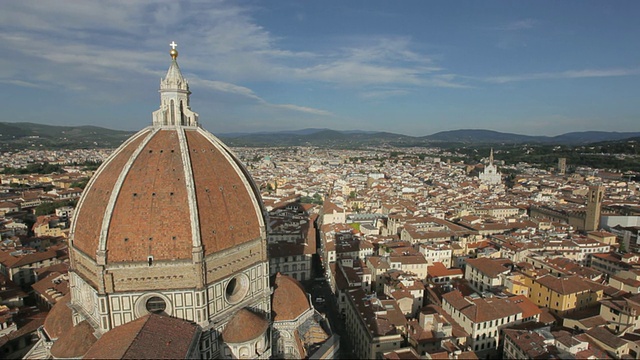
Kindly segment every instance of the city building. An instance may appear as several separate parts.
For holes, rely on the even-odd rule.
[[[494,163],[493,149],[491,149],[489,160],[489,164],[484,167],[483,173],[479,174],[479,178],[481,182],[487,185],[497,185],[502,182],[501,178],[501,174],[498,172],[497,167]]]
[[[567,313],[581,310],[597,303],[603,296],[603,289],[595,289],[591,286],[581,277],[576,275],[559,277],[551,275],[544,275],[532,281],[529,293],[529,297],[537,306],[549,308],[551,312],[559,315],[563,315]]]

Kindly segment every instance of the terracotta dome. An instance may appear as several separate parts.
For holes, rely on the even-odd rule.
[[[212,134],[197,126],[162,126],[154,125],[138,132],[113,153],[98,170],[88,185],[78,205],[72,230],[72,248],[100,263],[98,254],[104,254],[103,263],[148,262],[151,257],[154,261],[191,260],[194,248],[201,246],[205,256],[260,238],[264,228],[259,193],[246,170],[232,152]]]
[[[255,339],[264,334],[269,326],[269,322],[266,318],[247,309],[243,308],[236,313],[225,327],[222,333],[223,340],[227,343],[244,343]]]
[[[275,285],[272,301],[272,305],[273,321],[285,321],[294,320],[310,308],[308,297],[301,284],[295,279],[289,276],[278,273],[276,276]]]

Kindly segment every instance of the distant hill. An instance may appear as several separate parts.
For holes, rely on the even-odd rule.
[[[636,137],[640,137],[640,132],[614,132],[592,131],[587,131],[585,132],[573,132],[560,135],[553,137],[554,141],[560,143],[585,144],[597,142],[612,141],[617,141]]]
[[[466,129],[440,132],[432,135],[423,137],[428,140],[442,142],[459,142],[472,144],[485,143],[502,143],[509,144],[530,143],[568,145],[578,145],[604,141],[613,141],[640,136],[640,132],[609,132],[597,131],[575,132],[568,133],[552,137],[546,136],[533,136],[523,135],[486,130],[474,130]]]
[[[338,148],[356,148],[370,146],[427,146],[428,142],[418,138],[404,135],[382,132],[338,131],[325,129],[315,132],[311,132],[307,134],[301,134],[288,132],[270,133],[266,134],[262,133],[249,134],[241,136],[226,137],[222,134],[218,135],[224,142],[231,146],[254,146],[258,147],[281,146],[312,146]]]
[[[75,149],[80,148],[93,148],[100,147],[104,148],[117,147],[135,132],[115,130],[94,126],[55,126],[32,123],[12,123],[0,122],[0,149],[5,150],[31,148]]]
[[[324,128],[308,128],[299,130],[249,133],[220,133],[216,135],[230,146],[268,147],[273,146],[311,146],[337,148],[357,148],[371,146],[407,147],[412,146],[424,147],[439,146],[519,144],[578,145],[609,141],[621,141],[628,138],[640,137],[640,132],[605,132],[599,131],[573,132],[552,137],[544,136],[532,136],[477,129],[465,129],[440,132],[432,135],[418,137],[392,133],[361,130],[338,131]],[[117,147],[135,132],[114,130],[93,126],[55,126],[32,123],[14,123],[0,122],[0,150],[35,148],[69,149],[80,148]]]
[[[640,133],[600,132],[593,131],[587,132],[574,132],[553,137],[545,136],[532,136],[486,130],[469,129],[446,131],[427,136],[417,137],[384,132],[344,131],[339,131],[324,129],[307,129],[298,131],[266,133],[257,133],[232,136],[218,135],[226,142],[233,146],[301,146],[305,145],[316,146],[350,148],[364,146],[382,146],[386,145],[402,147],[411,146],[457,146],[463,144],[475,145],[482,144],[517,144],[580,145],[603,141],[612,141],[639,136]]]
[[[221,138],[233,138],[245,136],[264,135],[310,135],[321,132],[326,131],[334,131],[326,128],[305,128],[307,129],[295,130],[273,131],[254,132],[252,133],[244,132],[222,133],[214,134]],[[342,134],[372,134],[377,132],[375,131],[349,130],[344,131],[335,131]]]
[[[488,130],[470,129],[463,129],[459,130],[445,131],[423,137],[425,139],[440,142],[451,142],[474,143],[516,143],[539,142],[543,142],[548,138],[543,136],[531,136],[500,132]]]

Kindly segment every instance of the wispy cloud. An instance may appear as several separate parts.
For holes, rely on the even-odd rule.
[[[569,70],[560,72],[547,72],[513,75],[497,76],[482,78],[481,80],[492,83],[505,83],[536,80],[555,79],[593,78],[604,77],[610,77],[633,76],[640,75],[640,67],[634,68],[624,68],[602,69]]]
[[[231,99],[252,105],[256,113],[296,116],[307,114],[310,118],[339,116],[328,109],[318,109],[293,100],[285,104],[270,102],[267,95],[256,93],[256,84],[275,83],[309,87],[329,85],[368,99],[403,96],[424,87],[466,87],[466,79],[445,73],[445,68],[409,37],[376,35],[352,37],[345,35],[335,39],[331,46],[295,49],[282,45],[288,43],[257,23],[253,16],[256,9],[247,4],[220,0],[191,2],[168,0],[115,0],[107,3],[96,0],[43,2],[34,0],[4,3],[0,15],[0,41],[7,50],[0,62],[0,82],[17,86],[72,91],[82,97],[101,102],[127,103],[146,97],[145,89],[157,85],[157,80],[166,72],[168,43],[174,39],[179,45],[181,67],[189,71],[187,77],[192,84],[229,95]]]
[[[271,103],[258,96],[251,89],[241,86],[219,81],[206,80],[195,78],[189,83],[217,91],[240,96],[253,101],[258,104],[267,106],[271,108],[282,109],[322,116],[334,116],[331,112],[319,109],[291,104],[279,104]]]
[[[0,83],[16,86],[30,88],[45,88],[42,85],[29,82],[20,80],[10,79],[2,79],[4,80],[0,80]]]
[[[408,90],[400,89],[392,89],[390,90],[378,90],[362,92],[360,95],[360,98],[373,100],[384,99],[392,97],[401,96],[408,94],[409,92]]]
[[[456,83],[451,79],[439,77],[443,68],[435,64],[429,56],[411,50],[411,41],[406,38],[377,38],[372,44],[349,47],[343,47],[339,52],[327,55],[315,64],[311,66],[296,68],[293,73],[296,78],[307,80],[312,80],[348,86],[388,85],[392,84],[408,86],[440,86],[447,87],[461,85]]]
[[[530,19],[523,19],[511,22],[502,27],[498,28],[502,30],[515,31],[524,30],[533,28],[536,24],[538,22],[534,19],[528,18]]]
[[[297,111],[311,114],[315,115],[326,116],[331,116],[335,115],[328,111],[312,108],[289,104],[269,104],[269,106]]]

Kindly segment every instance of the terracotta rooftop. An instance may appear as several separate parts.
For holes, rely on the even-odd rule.
[[[472,322],[476,323],[499,319],[522,313],[523,311],[512,299],[490,298],[484,298],[472,299],[468,297],[464,297],[457,289],[443,295],[443,300],[448,302],[465,316]]]
[[[430,266],[428,268],[428,277],[432,277],[453,276],[463,276],[463,272],[462,269],[455,268],[449,269],[445,267],[443,263],[439,262],[435,262]]]
[[[550,289],[555,292],[562,295],[578,293],[591,290],[591,288],[582,278],[578,276],[558,277],[551,275],[546,275],[534,280],[545,287]]]
[[[527,297],[523,295],[518,295],[508,298],[513,302],[522,310],[522,318],[528,318],[532,316],[540,315],[543,311]]]
[[[511,340],[521,351],[525,353],[528,358],[535,359],[550,359],[557,358],[550,353],[555,353],[556,357],[559,354],[556,348],[546,344],[544,337],[535,331],[522,330],[504,329],[503,332],[505,337]]]
[[[109,358],[132,359],[171,359],[186,358],[189,354],[190,347],[200,335],[200,330],[196,324],[180,319],[157,314],[148,314],[131,322],[118,326],[104,334],[86,353],[84,359],[104,359]]]
[[[69,331],[73,325],[71,309],[67,305],[71,298],[70,292],[63,297],[60,298],[50,311],[44,323],[44,329],[50,338],[56,339],[64,333]]]
[[[97,340],[95,336],[93,335],[94,331],[93,327],[86,321],[82,321],[77,325],[62,333],[58,339],[53,345],[50,350],[52,356],[56,358],[77,358],[82,357]]]
[[[602,327],[595,327],[588,330],[585,334],[591,338],[599,341],[602,343],[606,344],[612,348],[615,349],[621,348],[628,343],[614,334],[604,326]]]
[[[481,273],[489,277],[493,278],[497,276],[502,273],[508,272],[512,269],[506,265],[514,264],[508,259],[494,259],[483,257],[475,259],[467,259],[467,266],[470,266],[476,269]]]

